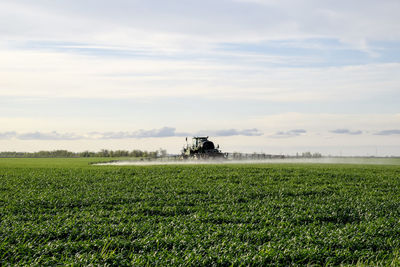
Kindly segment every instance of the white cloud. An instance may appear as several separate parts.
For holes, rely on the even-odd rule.
[[[288,131],[292,129],[306,129],[308,133],[327,133],[332,131],[332,129],[357,129],[361,130],[365,133],[371,133],[378,130],[393,129],[393,125],[400,125],[400,117],[395,114],[352,114],[304,113],[291,112],[264,116],[253,117],[252,119],[247,120],[247,123],[251,125],[257,125],[260,130],[264,132]],[[244,124],[245,128],[248,125]]]
[[[117,4],[106,1],[73,3],[66,1],[49,2],[45,1],[1,1],[0,6],[0,20],[8,23],[0,23],[0,43],[4,47],[0,52],[0,95],[75,97],[132,98],[162,96],[209,96],[213,98],[250,98],[281,102],[340,100],[345,94],[347,99],[373,98],[379,94],[397,94],[400,81],[400,64],[367,64],[363,66],[339,67],[289,68],[293,64],[307,65],[322,59],[308,55],[279,55],[272,52],[252,51],[229,51],[225,49],[217,49],[221,44],[232,43],[240,44],[264,42],[270,40],[288,40],[300,47],[307,38],[331,38],[335,40],[345,40],[361,50],[369,50],[367,40],[400,40],[398,17],[399,4],[395,1],[386,1],[382,4],[371,0],[360,9],[360,2],[351,3],[340,1],[329,3],[311,0],[294,3],[290,1],[260,1],[210,1],[203,2],[189,1],[186,5],[176,2],[163,3],[148,1],[121,1]],[[76,54],[76,49],[86,50],[103,49],[113,54],[123,53],[120,57],[103,55],[99,50],[90,56]],[[32,51],[32,45],[40,48]],[[124,55],[134,52],[135,56]]]
[[[399,40],[399,27],[397,14],[400,9],[400,4],[397,0],[381,1],[378,2],[373,0],[361,1],[350,1],[340,0],[331,2],[314,0],[298,1],[283,0],[278,1],[264,0],[241,0],[237,2],[257,4],[259,8],[266,10],[273,10],[280,13],[281,18],[277,23],[292,21],[293,25],[291,29],[281,34],[311,36],[323,36],[336,38],[349,43],[362,50],[368,50],[366,41],[371,40]]]
[[[390,130],[385,130],[379,131],[376,133],[374,134],[379,135],[400,135],[400,130],[398,129],[392,129]]]
[[[0,35],[6,40],[20,40],[33,39],[37,40],[76,41],[80,42],[135,47],[150,47],[164,51],[173,51],[177,49],[198,49],[222,42],[254,42],[283,39],[301,39],[321,37],[338,39],[360,49],[369,52],[368,40],[400,40],[400,27],[398,22],[399,2],[395,0],[377,1],[336,1],[330,2],[313,0],[301,1],[210,1],[170,1],[166,2],[154,1],[82,1],[78,2],[64,1],[15,1],[5,0],[0,3],[0,20],[8,22],[0,24]]]
[[[211,135],[216,136],[258,136],[263,135],[257,128],[240,130],[234,129],[210,130],[201,130],[194,133],[184,132],[177,132],[175,127],[163,127],[157,129],[145,130],[141,129],[136,131],[126,132],[121,131],[117,132],[90,132],[85,134],[75,133],[60,133],[56,131],[48,132],[41,132],[41,131],[22,133],[18,133],[15,131],[0,132],[0,139],[4,139],[11,140],[9,139],[28,140],[80,140],[84,139],[91,140],[105,140],[132,139],[155,138],[180,137],[189,136]]]
[[[207,96],[213,98],[225,98],[241,99],[245,98],[287,102],[334,100],[341,100],[345,95],[347,100],[359,100],[365,98],[373,98],[377,95],[392,94],[398,94],[398,86],[400,82],[400,64],[395,63],[387,64],[371,64],[363,66],[320,68],[255,67],[251,65],[240,65],[242,62],[232,63],[225,63],[189,61],[152,59],[101,58],[79,55],[64,54],[56,52],[2,51],[0,55],[1,59],[0,64],[0,95],[94,98],[92,97],[113,98],[167,96]]]
[[[302,129],[292,129],[294,130],[284,131],[279,131],[269,137],[276,138],[288,138],[295,137],[306,134],[307,132],[306,130]]]
[[[329,132],[332,132],[330,133],[341,134],[358,135],[362,134],[363,132],[360,130],[358,130],[352,131],[348,129],[336,129]]]
[[[214,136],[221,137],[236,136],[240,135],[241,136],[260,136],[264,134],[258,130],[259,129],[253,128],[251,129],[247,129],[241,130],[233,129],[213,130],[207,130],[199,131],[193,135],[200,136]]]
[[[14,131],[9,131],[7,132],[0,132],[0,139],[10,139],[16,136],[16,132]]]
[[[65,133],[61,134],[54,131],[52,132],[48,133],[37,132],[33,132],[20,134],[18,134],[12,137],[14,137],[21,140],[75,140],[82,139],[82,136],[72,133]]]

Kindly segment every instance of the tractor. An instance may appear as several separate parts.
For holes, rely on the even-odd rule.
[[[215,147],[213,142],[207,139],[210,137],[206,136],[206,137],[197,136],[192,138],[192,140],[191,144],[188,143],[188,139],[186,136],[186,145],[183,147],[181,157],[183,159],[206,159],[204,160],[211,159],[225,159],[226,155],[219,150],[219,145]]]

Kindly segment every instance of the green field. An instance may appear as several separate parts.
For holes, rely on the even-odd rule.
[[[58,264],[99,265],[233,265],[346,265],[400,265],[400,165],[270,164],[134,166],[92,166],[88,164],[94,159],[0,159],[0,265],[53,265]]]

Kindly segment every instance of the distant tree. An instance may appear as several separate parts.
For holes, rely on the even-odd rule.
[[[78,152],[78,153],[65,150],[44,151],[44,150],[36,152],[16,152],[8,151],[0,152],[0,157],[7,158],[59,158],[82,157],[156,157],[160,155],[160,153],[163,155],[167,153],[166,150],[150,151],[152,152],[137,150],[133,150],[130,152],[126,150],[117,150],[115,151],[111,150],[103,149],[98,152],[92,152],[88,151]]]
[[[313,153],[312,156],[314,158],[321,158],[322,156],[322,154],[317,152],[315,153]]]
[[[160,148],[159,149],[157,152],[157,156],[159,157],[163,157],[167,156],[167,150]]]
[[[109,157],[110,155],[108,150],[107,149],[103,149],[97,154],[101,157]]]

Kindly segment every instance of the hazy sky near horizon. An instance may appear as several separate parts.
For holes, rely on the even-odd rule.
[[[173,153],[179,152],[186,136],[202,134],[211,136],[226,151],[281,153],[312,151],[338,155],[400,155],[400,0],[329,1],[243,0],[184,1],[84,0],[80,1],[20,0],[1,0],[0,6],[0,151],[35,151],[43,149],[66,149],[75,151],[107,149],[141,149],[152,150],[162,147]]]

